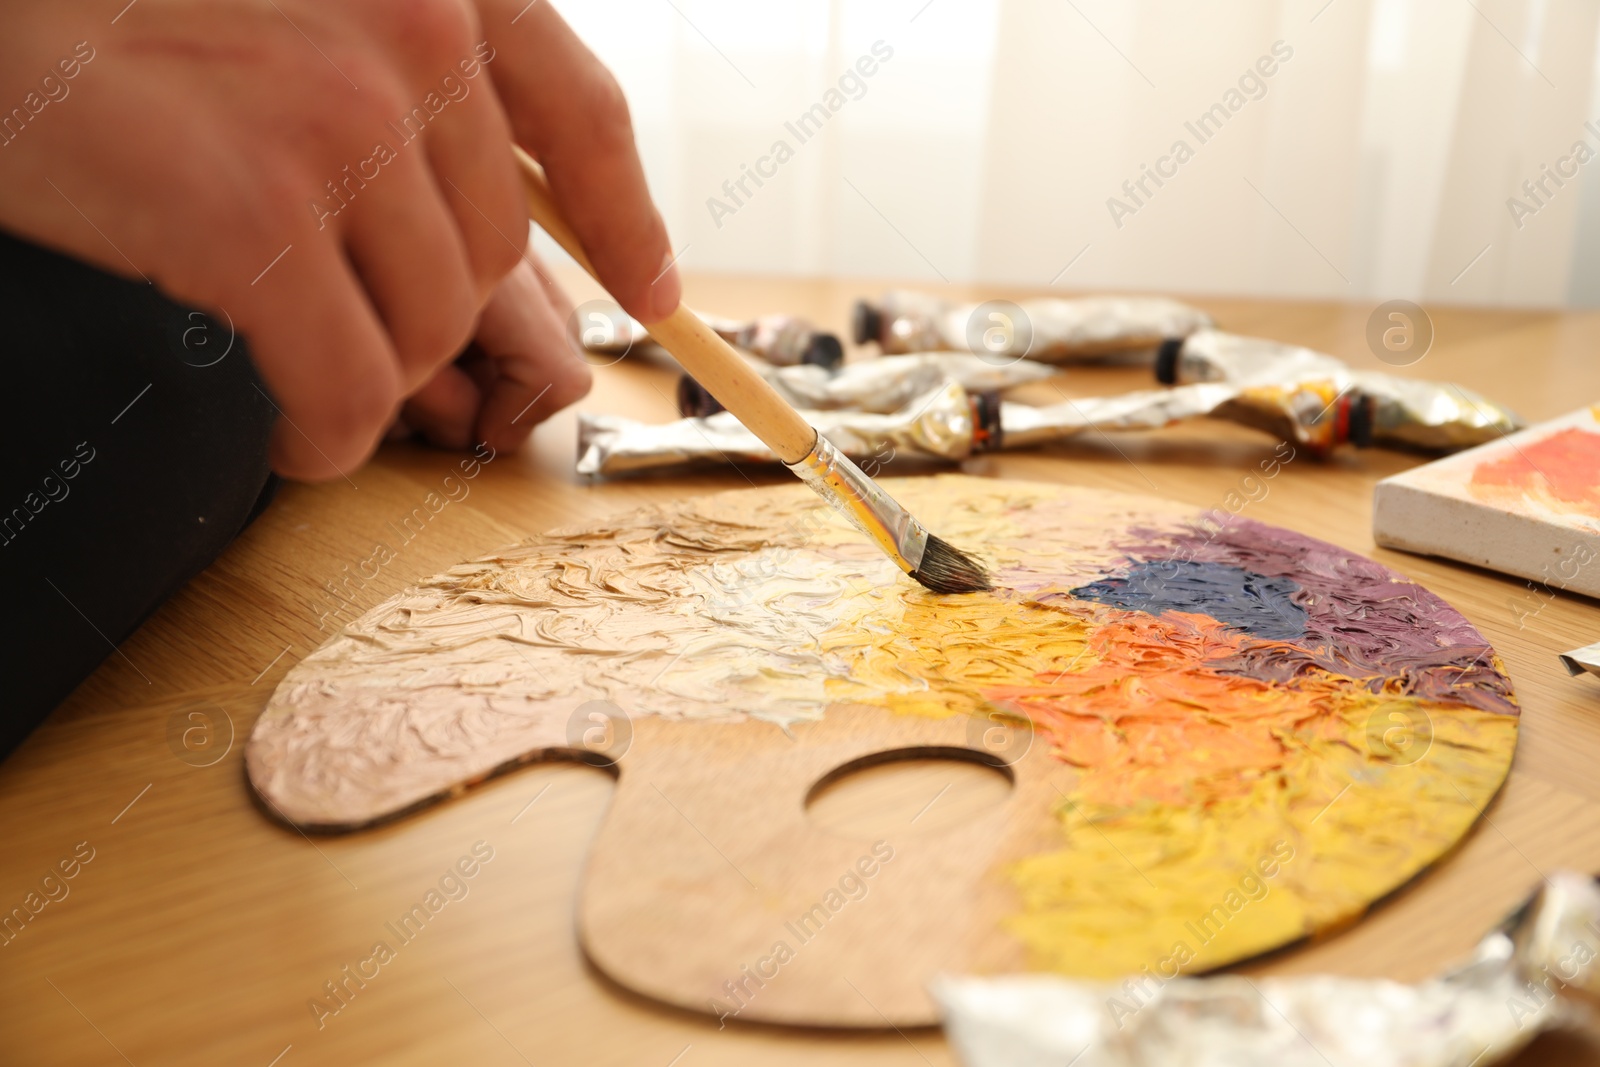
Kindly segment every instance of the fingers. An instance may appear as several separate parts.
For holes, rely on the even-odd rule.
[[[354,184],[347,184],[350,205],[342,212],[343,235],[350,260],[389,332],[399,365],[402,390],[410,390],[428,379],[466,343],[480,302],[463,238],[422,156],[413,149],[401,151],[366,183],[357,173]]]
[[[571,303],[558,288],[548,287],[533,270],[531,256],[502,281],[485,307],[474,342],[460,359],[445,367],[406,401],[402,413],[405,425],[440,447],[465,448],[482,440],[498,451],[519,449],[537,424],[587,394],[591,380],[589,368],[572,350],[564,329]]]
[[[519,257],[529,227],[510,150],[510,129],[479,56],[490,52],[483,42],[474,7],[466,0],[385,0],[368,12],[371,29],[401,61],[389,82],[370,87],[373,109],[365,119],[376,142],[368,154],[334,177],[334,196],[347,201],[337,219],[351,259],[391,334],[401,364],[403,389],[412,390],[425,382],[466,343],[479,309]]]
[[[269,451],[274,470],[287,477],[317,482],[347,474],[369,455],[395,412],[401,392],[398,362],[384,330],[347,261],[331,243],[309,240],[282,253],[285,260],[253,283],[247,324],[253,360],[282,415],[274,428]]]
[[[483,0],[484,28],[498,52],[490,68],[517,137],[545,166],[554,193],[607,290],[634,316],[647,324],[661,320],[678,306],[681,290],[666,231],[650,197],[635,146],[627,105],[613,77],[582,44],[549,3],[537,3],[518,12],[501,0]]]
[[[499,451],[519,448],[537,423],[587,395],[592,381],[591,369],[572,351],[565,333],[565,319],[557,313],[527,261],[513,269],[486,305],[475,340],[479,348],[494,361],[498,373],[486,396],[473,435]]]
[[[380,133],[384,149],[333,178],[346,194],[323,239],[314,282],[302,280],[295,306],[257,321],[261,351],[284,352],[314,335],[323,354],[262,360],[265,378],[286,415],[273,440],[275,467],[292,477],[319,478],[340,474],[368,454],[405,393],[404,421],[438,444],[456,448],[483,440],[499,451],[520,447],[535,424],[587,393],[590,370],[568,346],[563,326],[571,305],[523,260],[528,226],[509,146],[512,132],[545,162],[555,192],[608,289],[640,320],[654,322],[677,307],[680,289],[664,226],[650,201],[626,108],[615,82],[546,3],[517,7],[520,15],[493,8],[487,32],[499,51],[464,44],[449,5],[420,0],[410,6],[439,16],[438,32],[408,34],[400,42],[407,57],[388,97],[396,113]],[[468,339],[477,316],[477,359],[449,363]],[[464,33],[478,33],[469,16]]]
[[[452,364],[439,369],[435,376],[407,399],[402,410],[402,418],[407,426],[437,446],[454,449],[464,449],[473,444],[472,434],[482,402],[482,391],[463,368]]]
[[[444,201],[463,241],[475,286],[476,307],[481,307],[498,283],[515,264],[527,239],[529,224],[510,147],[512,131],[489,78],[480,73],[471,79],[451,73],[441,83],[453,100],[428,128],[422,141]]]
[[[484,36],[476,6],[469,0],[345,0],[346,4],[363,9],[363,25],[401,59],[405,85],[381,118],[378,132],[402,154],[420,150],[431,165],[440,192],[462,238],[475,285],[478,308],[518,258],[528,224],[510,148],[511,130],[482,59],[494,53]]]

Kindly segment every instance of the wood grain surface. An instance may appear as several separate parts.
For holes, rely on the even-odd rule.
[[[403,821],[353,836],[307,838],[258,811],[242,775],[241,745],[276,680],[328,635],[321,586],[369,557],[375,537],[437,487],[458,457],[411,445],[387,447],[347,482],[293,487],[220,560],[144,624],[0,769],[0,911],[20,904],[60,862],[92,852],[55,900],[0,949],[0,1060],[33,1064],[607,1064],[678,1067],[718,1064],[947,1064],[953,1061],[938,1030],[820,1031],[727,1021],[668,1008],[615,988],[585,962],[575,931],[577,877],[615,786],[605,772],[585,766],[527,767]],[[1296,459],[1244,513],[1372,556],[1447,598],[1501,652],[1525,711],[1519,751],[1508,785],[1458,852],[1347,931],[1245,967],[1246,973],[1333,973],[1417,980],[1458,959],[1550,869],[1600,869],[1600,683],[1566,676],[1554,654],[1600,638],[1600,611],[1586,598],[1531,593],[1520,580],[1373,547],[1370,531],[1372,483],[1418,461],[1403,453],[1344,451],[1326,463]],[[649,501],[790,478],[782,470],[731,469],[586,485],[573,475],[574,417],[569,411],[546,424],[521,454],[500,456],[356,595],[362,611],[419,578],[531,532]],[[1397,373],[1459,380],[1539,420],[1600,398],[1600,314],[1431,309],[1437,337],[1426,359]],[[1275,443],[1243,428],[1205,422],[1148,434],[1089,437],[1055,450],[981,457],[964,465],[969,473],[1126,489],[1216,508]],[[882,835],[887,818],[909,818],[948,782],[931,832],[963,833],[1000,803],[990,771],[927,765],[885,766],[836,784],[810,811],[853,835]],[[1309,345],[1379,370],[1363,339],[1369,307],[1199,299],[1225,329]],[[852,298],[878,293],[877,283],[689,277],[685,295],[699,308],[729,314],[790,310],[844,331]],[[672,374],[634,359],[597,370],[597,389],[582,407],[660,422],[672,416]],[[1147,386],[1147,372],[1130,368],[1076,369],[1028,389],[1039,402]],[[452,898],[363,983],[347,978],[397,920],[444,882]],[[1518,1064],[1582,1064],[1600,1060],[1600,1032],[1540,1040]],[[319,1018],[309,1003],[344,980],[345,1005]],[[576,271],[563,273],[578,300],[599,295]],[[948,290],[954,296],[1025,298],[1030,292]]]
[[[579,905],[579,937],[590,959],[622,985],[668,1004],[750,1020],[866,1028],[929,1025],[939,1017],[924,984],[942,972],[1003,973],[1027,968],[1018,941],[1000,933],[1000,919],[1015,907],[1013,892],[991,873],[996,866],[1049,847],[1060,832],[1052,810],[1076,774],[1051,756],[1045,744],[1032,745],[1008,766],[997,762],[989,771],[1010,783],[1002,799],[938,829],[920,823],[955,787],[951,774],[923,789],[921,810],[900,814],[886,834],[818,823],[796,800],[835,769],[890,765],[887,756],[945,750],[967,763],[974,755],[966,716],[936,719],[861,706],[833,705],[822,722],[795,724],[788,734],[765,721],[711,724],[639,718],[608,817],[598,833]]]

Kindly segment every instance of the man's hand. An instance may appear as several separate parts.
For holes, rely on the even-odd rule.
[[[445,443],[486,436],[495,447],[520,441],[533,421],[583,393],[587,371],[563,348],[561,315],[524,260],[528,226],[508,145],[513,136],[539,159],[606,285],[633,316],[655,322],[676,307],[679,290],[664,227],[650,202],[618,86],[544,0],[528,5],[498,0],[274,0],[266,5],[183,0],[67,4],[40,0],[0,1],[0,226],[118,273],[147,278],[181,301],[227,314],[245,337],[282,414],[273,441],[274,466],[293,478],[329,478],[365,459],[408,395],[407,421]],[[481,357],[447,367],[476,332]]]
[[[444,367],[404,403],[403,424],[443,447],[466,448],[475,442],[486,441],[497,453],[513,451],[525,441],[535,424],[586,395],[593,377],[587,364],[577,354],[566,328],[574,309],[569,299],[550,279],[542,264],[531,254],[501,281],[483,312],[472,345],[460,360]]]

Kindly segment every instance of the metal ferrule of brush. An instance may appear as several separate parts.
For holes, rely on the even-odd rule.
[[[882,548],[906,573],[913,573],[922,565],[929,534],[920,523],[874,482],[853,462],[819,433],[811,452],[801,460],[786,466],[835,509]]]

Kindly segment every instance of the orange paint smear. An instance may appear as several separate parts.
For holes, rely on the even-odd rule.
[[[1545,494],[1564,505],[1588,515],[1600,518],[1600,436],[1575,427],[1559,431],[1496,460],[1479,465],[1472,473],[1472,485],[1518,490],[1523,493]]]
[[[1250,793],[1261,779],[1280,772],[1311,745],[1349,738],[1349,712],[1369,713],[1395,698],[1354,687],[1349,680],[1313,667],[1286,685],[1218,671],[1209,665],[1236,657],[1244,645],[1272,644],[1231,629],[1208,616],[1171,611],[1157,617],[1111,609],[1089,637],[1088,665],[1056,676],[1040,675],[1034,684],[994,686],[984,689],[984,697],[1031,719],[1060,759],[1086,771],[1077,793],[1086,802],[1129,807],[1145,802],[1185,806],[1204,805]]]

